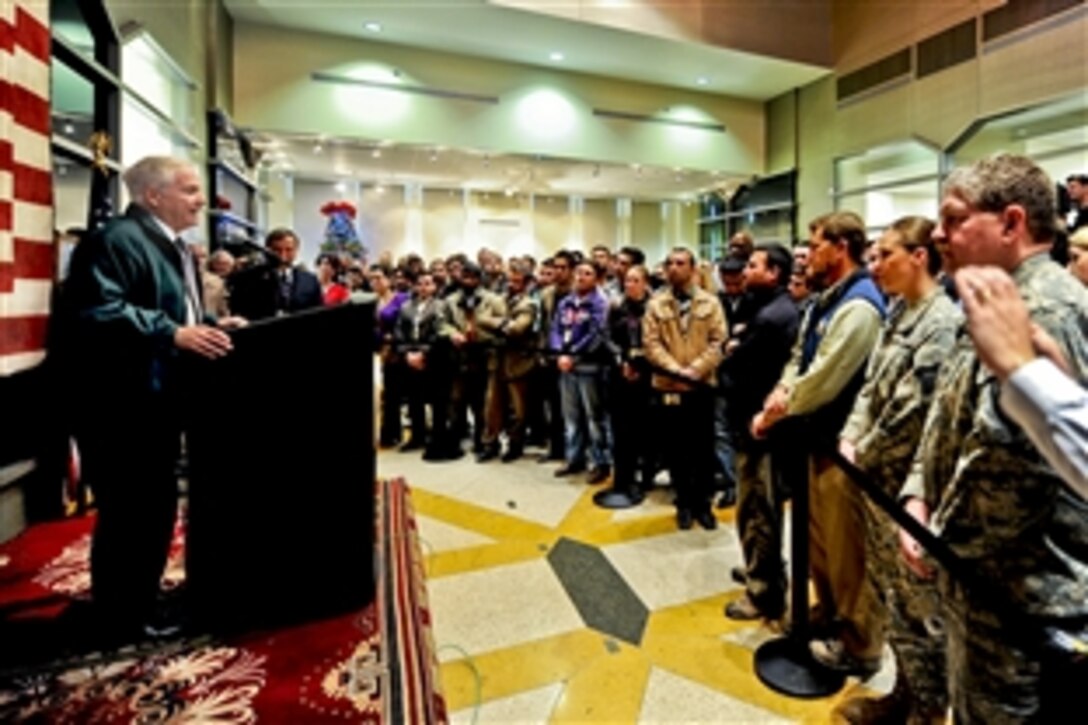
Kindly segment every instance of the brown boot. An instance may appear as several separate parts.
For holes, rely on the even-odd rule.
[[[837,707],[836,712],[844,721],[853,725],[907,725],[910,714],[910,699],[903,680],[897,676],[894,689],[885,696],[877,698],[854,698]]]

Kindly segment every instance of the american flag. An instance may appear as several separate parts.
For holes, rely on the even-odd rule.
[[[0,0],[0,375],[7,375],[36,365],[43,359],[55,261],[53,234],[50,107],[50,60],[51,44],[48,20],[49,0]]]

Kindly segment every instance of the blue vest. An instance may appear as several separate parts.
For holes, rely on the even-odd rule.
[[[804,374],[814,358],[827,326],[839,306],[849,301],[860,298],[870,302],[876,309],[883,320],[886,315],[886,307],[883,296],[874,283],[866,270],[857,270],[852,276],[831,298],[822,302],[818,301],[810,308],[805,324],[804,338],[799,373]]]
[[[799,372],[804,375],[812,361],[828,325],[840,305],[855,299],[862,299],[873,305],[882,319],[886,316],[886,306],[882,295],[866,270],[862,269],[854,272],[848,280],[829,298],[818,302],[811,307],[805,322],[803,344]],[[864,381],[867,366],[863,363],[848,383],[834,399],[809,416],[810,433],[816,438],[817,448],[821,445],[834,445]]]

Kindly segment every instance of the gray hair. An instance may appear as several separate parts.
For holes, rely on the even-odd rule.
[[[123,173],[122,177],[132,199],[137,201],[142,200],[147,191],[154,189],[160,189],[174,183],[177,174],[183,170],[195,170],[195,166],[186,160],[165,156],[149,156],[143,158],[130,167]]]
[[[219,261],[228,262],[233,264],[235,260],[232,254],[223,249],[218,249],[209,256],[209,263]]]
[[[1000,213],[1014,203],[1025,209],[1027,230],[1034,241],[1043,243],[1052,241],[1057,231],[1057,202],[1055,185],[1048,175],[1030,159],[1022,155],[1000,154],[976,162],[970,166],[954,169],[944,183],[944,193],[959,197],[973,208],[983,212]]]
[[[530,265],[524,259],[514,258],[508,264],[508,269],[511,274],[515,274],[524,277],[528,277],[532,276],[533,271]]]

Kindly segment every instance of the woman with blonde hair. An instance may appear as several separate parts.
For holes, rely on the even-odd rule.
[[[1069,255],[1068,270],[1083,284],[1088,285],[1088,227],[1082,227],[1069,237]]]

